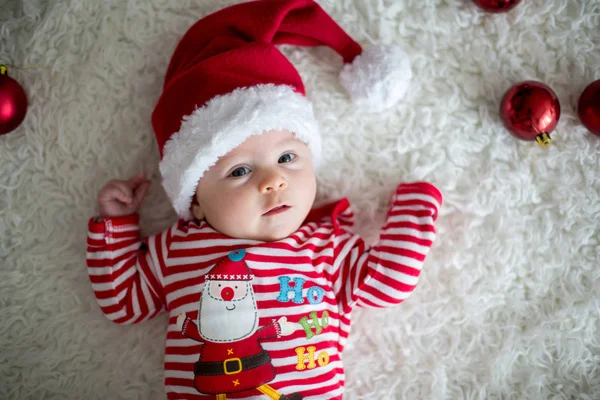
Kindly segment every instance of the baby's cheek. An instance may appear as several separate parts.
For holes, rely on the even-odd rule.
[[[230,225],[238,228],[242,226],[246,223],[253,212],[254,208],[252,207],[253,203],[248,194],[241,190],[239,193],[233,193],[224,202],[222,206],[222,215],[227,218],[227,220]]]

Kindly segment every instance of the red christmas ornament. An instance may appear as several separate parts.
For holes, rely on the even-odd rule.
[[[500,110],[500,114],[504,124],[511,134],[520,139],[525,140],[536,140],[541,147],[546,147],[552,142],[549,134],[556,126],[560,117],[560,104],[556,95],[551,88],[541,82],[531,81],[526,81],[517,84],[510,88],[505,94],[501,102]]]
[[[505,12],[510,10],[520,3],[520,0],[473,0],[476,5],[482,9],[488,12],[496,13]]]
[[[584,126],[594,134],[600,136],[600,80],[597,80],[588,85],[579,98],[578,107],[578,114],[580,119]]]
[[[8,76],[6,66],[0,64],[0,135],[11,132],[19,126],[25,117],[28,105],[26,95],[21,85],[16,81]]]

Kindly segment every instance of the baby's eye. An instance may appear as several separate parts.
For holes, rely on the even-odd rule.
[[[291,153],[286,153],[279,158],[278,163],[288,163],[292,161],[292,160],[296,158],[296,155],[295,155]]]
[[[245,175],[249,173],[250,171],[250,169],[246,167],[238,167],[240,168],[236,168],[230,175],[232,177],[240,177]]]

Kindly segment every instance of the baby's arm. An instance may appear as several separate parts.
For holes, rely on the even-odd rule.
[[[424,260],[435,238],[436,233],[434,225],[442,199],[441,193],[431,184],[420,182],[399,185],[394,194],[386,222],[381,231],[379,241],[371,248],[357,235],[342,231],[336,235],[334,247],[334,265],[333,284],[344,310],[348,310],[354,306],[373,307],[386,307],[400,303],[410,295],[416,286]]]
[[[97,198],[101,217],[89,219],[88,228],[87,251],[87,268],[94,292],[100,307],[105,315],[114,322],[126,324],[137,323],[151,318],[163,309],[165,301],[160,276],[160,266],[164,261],[163,252],[170,240],[169,231],[141,241],[138,210],[150,184],[142,174],[127,181],[110,181],[100,192]]]

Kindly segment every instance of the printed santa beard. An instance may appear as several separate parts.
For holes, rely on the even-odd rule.
[[[198,324],[198,330],[202,338],[214,342],[234,342],[248,337],[254,334],[258,326],[257,306],[252,287],[249,281],[207,281],[203,289],[199,307]]]

